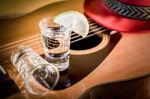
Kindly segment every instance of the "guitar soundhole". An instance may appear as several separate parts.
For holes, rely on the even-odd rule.
[[[101,44],[99,43],[103,40],[102,39],[100,36],[96,35],[89,37],[84,39],[79,42],[75,42],[71,44],[71,49],[74,50],[84,50],[89,49],[95,47],[99,44]]]

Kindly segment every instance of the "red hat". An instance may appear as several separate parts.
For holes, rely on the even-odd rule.
[[[84,7],[84,11],[86,15],[98,23],[110,29],[115,30],[120,32],[135,33],[146,32],[150,32],[150,0],[85,0]]]

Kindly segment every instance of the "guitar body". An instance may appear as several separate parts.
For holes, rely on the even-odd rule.
[[[64,0],[43,0],[45,1],[41,0],[36,1],[34,0],[27,1],[25,0],[20,0],[22,1],[18,0],[12,0],[14,1],[8,0],[1,0],[0,3],[0,12],[1,12],[0,14],[0,18],[6,19],[11,18],[16,18],[30,13],[38,9],[47,5],[63,1],[66,1]]]
[[[46,16],[54,16],[61,12],[69,10],[77,10],[83,12],[83,8],[82,10],[84,0],[70,0],[63,2],[58,2],[54,4],[50,4],[47,6],[38,9],[31,13],[18,18],[10,19],[0,20],[0,30],[1,34],[0,39],[1,40],[0,45],[0,60],[3,66],[8,72],[11,77],[17,84],[21,90],[23,95],[17,94],[8,99],[18,99],[22,98],[41,99],[78,99],[82,94],[93,86],[106,84],[112,82],[116,82],[121,81],[138,78],[150,74],[150,52],[149,54],[150,48],[150,33],[136,34],[127,34],[127,33],[117,34],[111,35],[103,33],[103,37],[100,33],[98,36],[102,38],[101,43],[89,49],[83,50],[77,50],[71,49],[71,61],[72,59],[71,65],[72,70],[70,72],[70,76],[72,72],[72,79],[77,78],[83,75],[83,77],[71,86],[67,88],[59,90],[51,90],[45,93],[41,96],[36,96],[29,94],[26,90],[22,79],[16,70],[10,62],[10,54],[15,47],[19,45],[26,45],[31,47],[38,53],[42,55],[43,53],[42,47],[39,40],[39,30],[38,23],[40,19]],[[145,87],[150,84],[147,79],[143,81],[147,82]],[[149,89],[146,89],[149,93]],[[122,89],[117,89],[120,90]]]

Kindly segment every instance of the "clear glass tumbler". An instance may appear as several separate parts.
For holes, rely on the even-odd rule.
[[[57,67],[59,71],[63,71],[67,69],[69,66],[69,58],[70,42],[70,36],[71,32],[69,27],[67,28],[56,23],[53,22],[54,18],[52,17],[46,17],[42,19],[39,23],[39,25],[41,30],[42,44],[44,48],[44,52],[48,61],[49,62],[53,64]]]
[[[23,78],[27,89],[29,93],[34,94],[41,94],[48,91],[49,89],[53,89],[57,83],[59,78],[59,72],[57,68],[54,65],[50,64],[46,61],[40,56],[31,49],[31,48],[23,46],[20,46],[14,50],[11,56],[11,60],[13,64],[16,68]]]

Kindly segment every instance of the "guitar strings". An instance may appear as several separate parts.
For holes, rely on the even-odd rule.
[[[24,43],[18,44],[13,44],[15,43],[19,43],[19,40],[18,42],[10,43],[12,44],[5,45],[1,47],[0,46],[0,51],[12,48],[20,45],[24,45],[28,43],[29,43],[28,46],[30,46],[34,44],[37,44],[35,43],[30,44],[30,42],[33,42],[39,39],[39,37],[38,39],[39,35],[35,35],[37,36],[30,37],[26,39],[24,39],[24,41],[26,40],[28,41],[24,42],[23,42],[23,40],[20,40],[20,42],[22,42]],[[90,27],[90,29],[87,37],[86,38],[90,37],[97,34],[107,31],[111,31],[99,25],[93,21],[89,21]],[[79,41],[83,39],[86,39],[84,38],[83,38],[79,35],[73,32],[72,34],[71,32],[71,43],[73,43]],[[6,46],[11,46],[9,45],[14,45],[10,47],[9,47]],[[28,40],[29,38],[32,40]],[[35,37],[34,38],[34,39],[31,38]],[[7,48],[6,48],[4,47],[8,47]]]
[[[40,52],[43,51],[40,46],[43,46],[40,41],[41,37],[42,37],[40,33],[37,35],[35,35],[33,36],[22,40],[16,41],[12,43],[10,43],[1,47],[0,48],[0,53],[4,53],[3,51],[7,52],[6,51],[7,49],[8,53],[9,54],[5,54],[1,55],[1,58],[5,58],[8,60],[5,60],[6,62],[9,61],[7,58],[10,53],[11,55],[10,49],[11,51],[16,47],[21,45],[25,45],[30,47],[31,45],[33,49],[36,49],[36,52]],[[101,26],[95,22],[90,19],[88,19],[89,25],[90,25],[90,29],[88,34],[85,38],[81,38],[83,37],[73,32],[71,34],[71,40],[70,42],[71,44],[79,41],[86,38],[96,35],[97,34],[110,33],[113,31],[106,29],[107,28]]]

